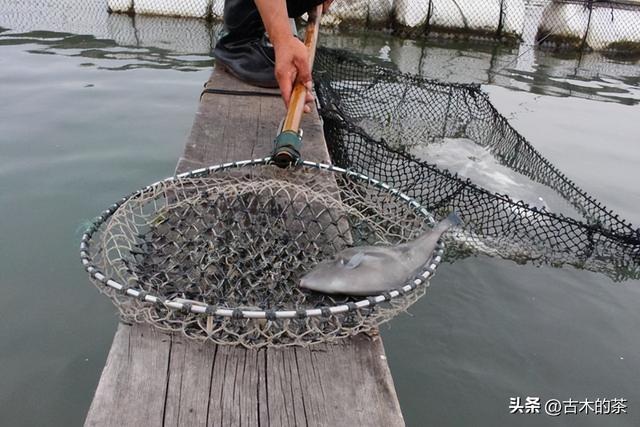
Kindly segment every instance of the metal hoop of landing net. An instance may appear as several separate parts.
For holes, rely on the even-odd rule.
[[[332,341],[370,330],[405,310],[422,296],[443,255],[444,246],[441,242],[421,272],[400,288],[367,298],[330,295],[302,290],[298,286],[299,278],[321,261],[332,257],[345,247],[367,245],[394,245],[414,239],[434,224],[433,218],[424,207],[398,190],[364,175],[329,165],[303,161],[299,167],[283,170],[269,164],[269,158],[223,164],[197,170],[162,180],[133,193],[117,202],[99,216],[82,237],[81,260],[95,285],[110,297],[126,321],[149,323],[165,331],[180,331],[190,338],[249,347],[301,345]]]

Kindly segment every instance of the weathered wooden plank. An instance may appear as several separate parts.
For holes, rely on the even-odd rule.
[[[267,352],[267,397],[269,413],[268,415],[270,424],[280,426],[291,426],[306,425],[306,417],[304,413],[304,407],[302,395],[303,391],[300,384],[300,378],[298,374],[294,349],[269,349]]]
[[[393,386],[393,381],[386,361],[386,357],[380,337],[362,334],[337,344],[320,345],[295,350],[299,377],[302,388],[308,425],[333,425],[401,426],[403,422],[401,411]]]
[[[265,157],[271,153],[279,125],[286,112],[283,102],[279,97],[267,96],[248,96],[213,94],[204,93],[183,155],[178,162],[176,173],[182,172],[196,168],[231,161]],[[304,142],[301,153],[304,158],[315,161],[328,162],[329,157],[325,142],[321,122],[316,109],[303,118]],[[225,73],[215,71],[205,87],[230,91],[255,92],[278,95],[278,91],[247,86]]]
[[[400,426],[404,424],[380,336],[360,335],[337,344],[297,348],[248,350],[244,348],[197,343],[179,335],[165,335],[146,325],[130,325],[120,324],[86,422],[90,426],[146,425],[189,426],[282,426],[287,425],[336,426],[343,425]],[[278,97],[204,94],[192,130],[176,169],[177,173],[196,168],[229,161],[264,157],[270,153],[279,123],[286,110]],[[329,159],[318,113],[314,112],[305,116],[302,126],[306,134],[302,154],[305,159],[325,162]],[[255,90],[216,70],[206,87],[240,91]]]
[[[282,101],[275,97],[208,94],[204,93],[192,129],[186,144],[185,151],[176,168],[177,174],[198,167],[208,166],[215,163],[254,158],[269,155],[278,124],[285,111]],[[214,71],[211,78],[204,87],[232,91],[252,91],[277,94],[277,90],[259,89],[246,86],[226,73]]]
[[[265,351],[248,351],[244,348],[224,346],[226,372],[218,376],[214,371],[212,392],[215,391],[220,397],[220,410],[212,405],[209,411],[210,417],[216,417],[219,423],[212,423],[216,425],[243,426],[250,425],[259,425],[259,404],[264,401],[259,400],[259,395],[264,394],[266,385],[260,383],[260,366],[264,366]]]
[[[162,425],[163,419],[171,345],[171,338],[147,326],[135,327],[121,324],[118,328],[104,369],[85,423],[88,426],[156,425]]]
[[[208,390],[211,384],[211,372],[218,347],[201,344],[189,345],[187,338],[179,335],[173,335],[171,339],[171,348],[167,384],[167,394],[170,398],[165,397],[164,420],[164,426],[187,426],[206,425],[209,400]]]

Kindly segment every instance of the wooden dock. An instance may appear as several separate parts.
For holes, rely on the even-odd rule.
[[[197,343],[179,335],[164,334],[147,325],[129,325],[121,323],[118,327],[108,358],[85,422],[87,426],[403,426],[404,422],[380,336],[362,334],[335,344],[322,344],[305,348],[297,348],[247,350],[241,347]],[[279,123],[285,112],[281,99],[273,96],[204,94],[182,157],[178,161],[177,172],[230,161],[264,157],[270,153]],[[305,117],[303,124],[305,139],[302,155],[308,160],[328,162],[329,158],[318,113],[314,111]],[[232,91],[251,91],[256,89],[242,84],[223,72],[214,70],[207,87]]]

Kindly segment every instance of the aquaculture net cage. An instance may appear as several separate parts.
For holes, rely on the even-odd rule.
[[[556,266],[568,265],[605,273],[615,280],[640,277],[640,231],[582,190],[547,160],[499,114],[479,85],[453,84],[434,81],[385,68],[342,51],[322,49],[316,57],[316,86],[332,161],[337,165],[385,182],[418,201],[438,218],[455,208],[466,223],[464,230],[458,230],[448,244],[447,260],[479,252],[522,262],[534,262]],[[413,145],[442,143],[446,138],[465,138],[489,151],[501,165],[551,189],[575,210],[577,218],[555,213],[489,190],[444,168],[412,156],[405,148]]]
[[[434,219],[420,204],[383,183],[360,174],[331,166],[307,162],[293,169],[282,170],[270,164],[267,158],[215,166],[159,181],[124,198],[103,213],[83,237],[81,247],[82,261],[95,284],[110,297],[126,321],[150,323],[162,330],[181,332],[190,338],[224,344],[238,344],[248,347],[303,345],[331,341],[370,330],[406,309],[422,295],[442,258],[444,245],[440,243],[428,257],[424,267],[399,288],[366,297],[341,296],[303,290],[298,285],[300,277],[320,262],[329,259],[346,247],[369,245],[395,245],[409,241],[428,230]]]
[[[590,0],[555,0],[544,7],[538,27],[537,42],[547,48],[562,49],[590,50],[610,52],[620,59],[629,58],[637,58],[640,53],[640,4],[635,1],[616,0],[612,1]]]

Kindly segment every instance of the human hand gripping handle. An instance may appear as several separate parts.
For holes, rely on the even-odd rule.
[[[284,37],[279,37],[278,42],[274,42],[274,47],[276,55],[275,76],[281,91],[282,97],[288,108],[291,99],[294,83],[303,83],[308,89],[305,99],[304,112],[311,112],[310,104],[315,100],[311,94],[312,84],[312,76],[311,72],[313,65],[313,57],[315,54],[315,47],[310,47],[308,43],[303,43],[296,37],[291,36],[291,32],[287,32]],[[321,14],[328,10],[334,0],[327,0],[322,3],[321,8],[318,6],[309,12],[309,24],[311,27],[315,26],[315,36],[317,41],[318,30]],[[317,20],[316,16],[311,14],[317,14]]]
[[[295,37],[291,37],[286,40],[274,45],[276,57],[275,72],[275,76],[278,83],[285,106],[289,107],[293,92],[296,83],[300,83],[306,86],[310,91],[312,78],[309,60],[309,53],[307,47],[299,40]],[[308,90],[305,99],[304,112],[310,112],[310,107],[306,105],[314,100]]]
[[[287,4],[287,0],[254,0],[273,46],[275,51],[275,77],[280,88],[282,97],[288,108],[295,82],[311,85],[311,67],[309,59],[309,49],[293,33],[290,25]],[[322,3],[322,7],[325,11],[330,5],[332,1],[328,0]],[[309,91],[306,98],[306,103],[311,103],[313,99]],[[305,106],[304,111],[311,111],[310,106]],[[294,13],[300,13],[299,7]]]
[[[305,105],[310,96],[311,86],[311,71],[314,62],[320,23],[323,7],[324,6],[320,5],[308,13],[309,17],[306,32],[304,45],[308,55],[308,65],[306,69],[300,70],[288,100],[285,96],[285,91],[281,86],[281,90],[286,103],[288,104],[288,108],[281,132],[276,139],[272,159],[278,166],[285,167],[298,161],[300,157],[299,149],[302,142],[300,132],[300,124]],[[308,74],[308,78],[300,78],[305,76],[305,70]],[[276,58],[279,53],[276,49]],[[276,67],[276,77],[278,72]]]

